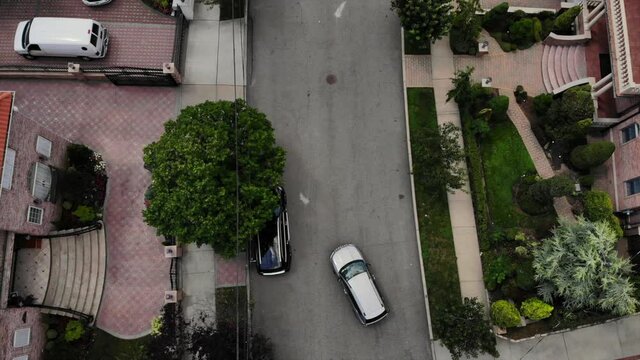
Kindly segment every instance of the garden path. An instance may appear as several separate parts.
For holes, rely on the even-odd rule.
[[[455,250],[462,297],[476,298],[481,302],[488,306],[484,284],[473,204],[468,183],[463,189],[447,194]],[[431,46],[431,78],[433,84],[438,124],[451,123],[457,126],[461,126],[460,116],[457,104],[453,101],[447,102],[447,93],[451,88],[451,78],[455,70],[454,65],[454,57],[449,45],[449,39],[446,37]],[[416,72],[412,71],[410,76],[417,76]],[[460,143],[464,148],[463,139],[459,138]]]

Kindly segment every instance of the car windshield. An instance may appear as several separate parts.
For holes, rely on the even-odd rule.
[[[263,230],[259,232],[259,251],[261,267],[264,269],[275,269],[281,267],[282,257],[282,251],[280,242],[277,241],[278,235],[277,233],[278,229],[278,218],[274,218],[265,225]]]
[[[367,267],[365,262],[361,260],[357,260],[351,262],[343,267],[340,271],[341,276],[347,281],[348,281],[357,275],[367,271]]]

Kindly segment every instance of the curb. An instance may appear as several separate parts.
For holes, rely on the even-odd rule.
[[[407,148],[412,200],[414,223],[416,234],[416,238],[420,268],[424,300],[427,317],[427,322],[429,333],[430,346],[432,355],[432,359],[436,359],[434,336],[431,324],[430,308],[428,302],[428,293],[426,283],[424,268],[424,262],[422,256],[422,250],[420,238],[419,224],[418,220],[414,178],[412,170],[413,168],[409,122],[408,114],[407,93],[406,83],[405,62],[404,30],[401,26],[401,37],[402,75],[404,112],[407,143]]]

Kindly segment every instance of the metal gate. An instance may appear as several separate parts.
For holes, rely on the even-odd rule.
[[[117,71],[105,71],[105,75],[113,84],[121,86],[176,86],[178,85],[174,78],[169,74],[163,73],[162,69],[126,68],[128,69],[120,69]]]

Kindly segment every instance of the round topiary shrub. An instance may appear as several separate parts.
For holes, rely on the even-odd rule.
[[[553,94],[547,93],[543,93],[538,95],[533,98],[533,104],[535,112],[539,116],[544,116],[547,112],[553,102]]]
[[[57,338],[58,336],[58,332],[54,329],[48,329],[46,332],[46,338],[49,340],[53,340]]]
[[[508,24],[508,13],[509,5],[506,1],[497,5],[488,12],[484,14],[482,22],[482,26],[489,32],[500,32],[507,29],[503,28]]]
[[[615,150],[615,145],[609,141],[599,141],[590,144],[578,146],[572,150],[570,157],[571,162],[577,169],[586,170],[600,165],[610,158]]]
[[[529,319],[534,320],[541,320],[550,317],[554,307],[548,304],[537,298],[529,298],[522,303],[521,307],[521,311],[524,316]]]
[[[521,319],[520,314],[516,306],[508,301],[504,300],[498,300],[491,305],[491,316],[493,321],[496,325],[504,328],[513,327],[521,324]]]

